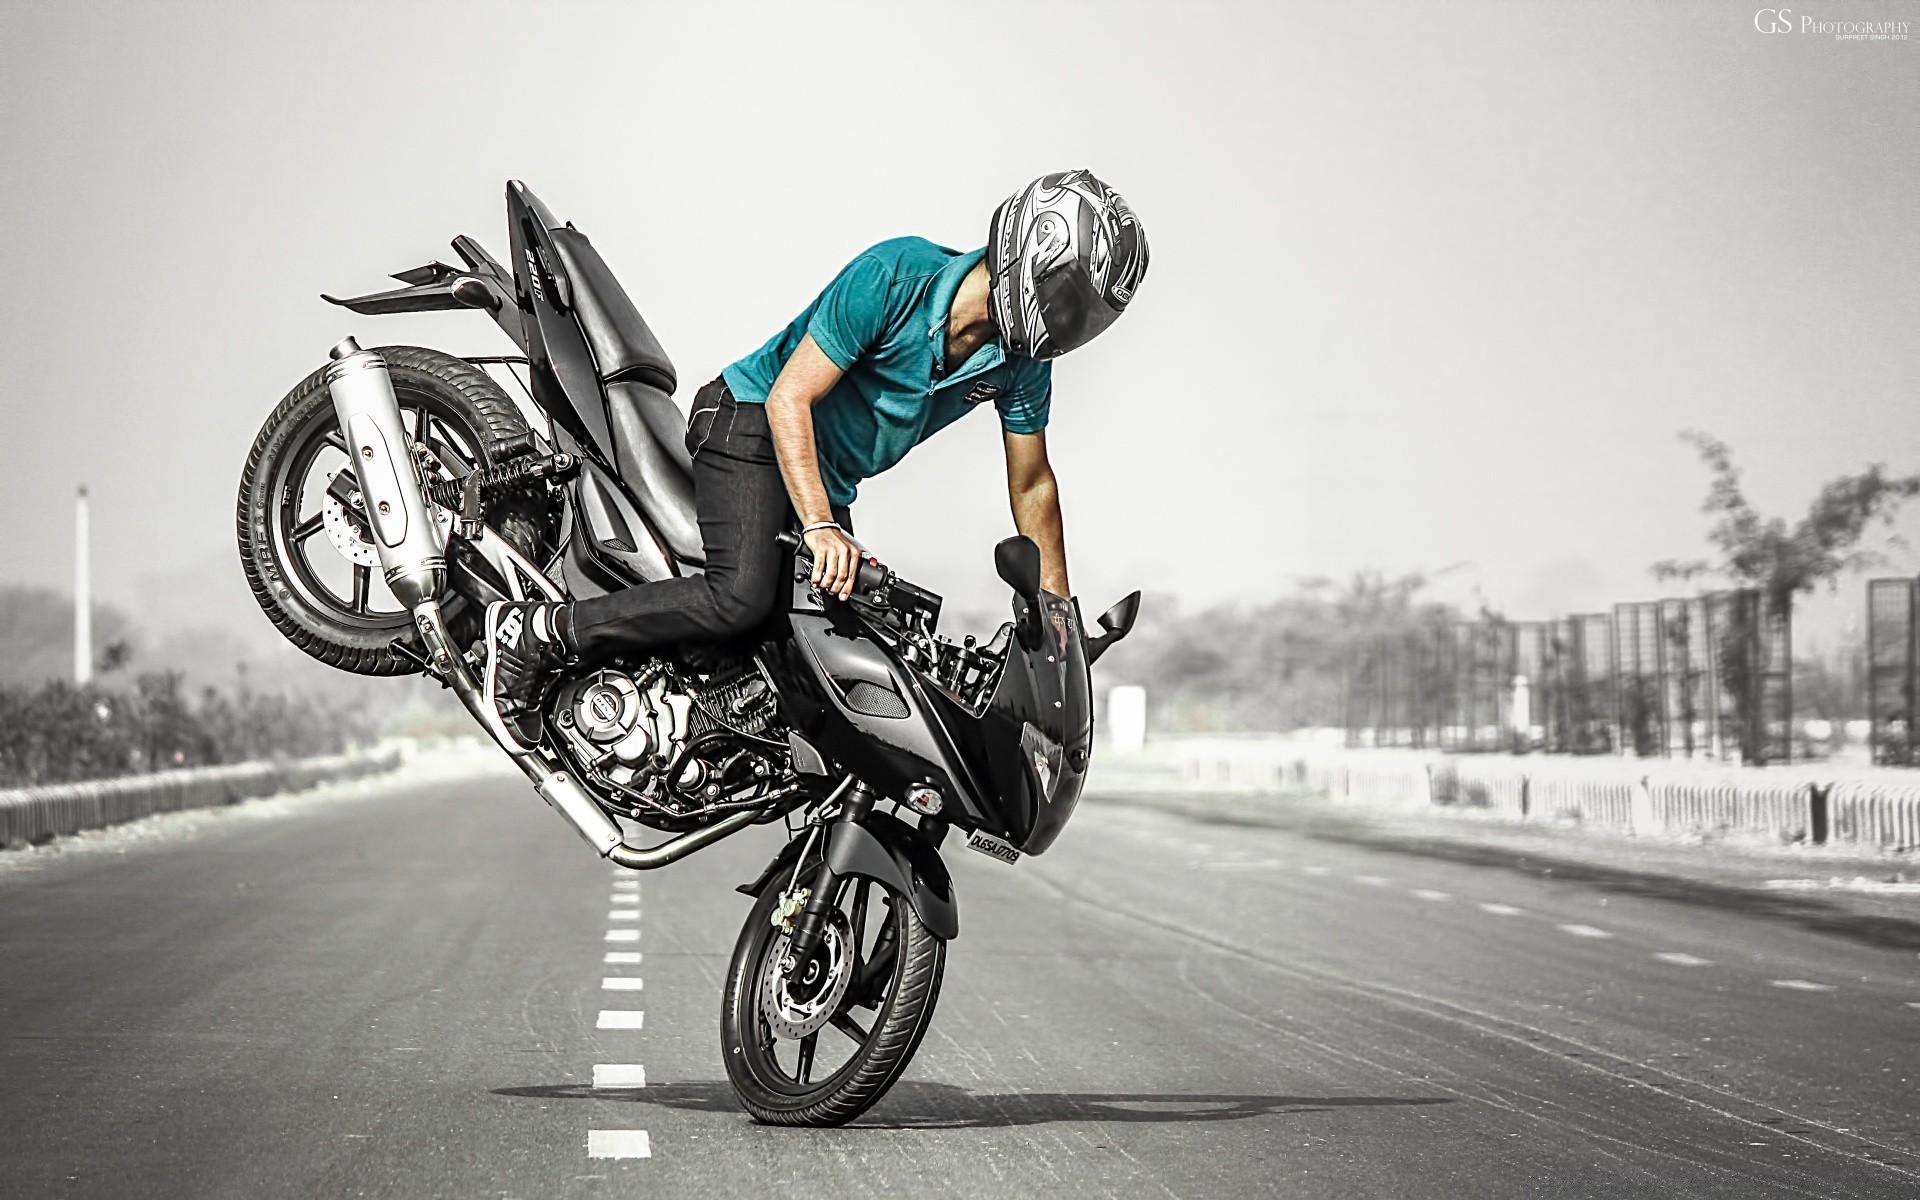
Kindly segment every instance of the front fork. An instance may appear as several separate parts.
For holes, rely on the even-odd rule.
[[[793,935],[779,965],[782,975],[790,975],[817,950],[836,897],[838,878],[828,864],[823,846],[822,861],[803,909],[795,924]],[[878,797],[866,784],[855,782],[835,821],[857,824],[865,820],[876,804]]]
[[[325,380],[362,492],[387,584],[409,612],[424,644],[428,669],[450,686],[470,713],[527,774],[541,796],[603,857],[634,870],[662,867],[753,823],[761,814],[747,809],[650,849],[628,845],[619,827],[568,772],[558,769],[536,750],[523,747],[508,732],[449,635],[441,606],[448,576],[441,534],[429,511],[424,484],[384,359],[347,338],[331,349]]]

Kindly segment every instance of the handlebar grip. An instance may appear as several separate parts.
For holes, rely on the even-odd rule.
[[[890,585],[894,574],[874,557],[862,555],[855,577],[855,592],[871,593]],[[798,559],[811,563],[812,555],[802,538],[796,534],[784,531],[776,535],[776,541],[780,544],[794,550]]]

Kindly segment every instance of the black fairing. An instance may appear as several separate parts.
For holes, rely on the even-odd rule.
[[[611,466],[615,463],[615,450],[596,364],[579,323],[570,315],[572,284],[549,231],[559,223],[532,192],[516,181],[507,188],[508,221],[518,304],[524,313],[531,386],[535,402],[598,460]]]
[[[935,787],[945,799],[943,818],[964,829],[978,829],[1002,838],[1026,853],[1042,853],[1055,840],[1077,804],[1091,748],[1090,674],[1076,605],[1049,596],[1043,603],[1041,636],[1030,650],[1009,639],[1006,662],[989,700],[977,715],[901,659],[890,632],[845,604],[822,605],[796,580],[787,616],[792,637],[768,643],[768,665],[778,681],[789,720],[822,750],[888,797],[900,798],[916,783]],[[874,689],[883,689],[896,699],[890,716]]]

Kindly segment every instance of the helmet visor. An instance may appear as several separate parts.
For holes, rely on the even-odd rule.
[[[1040,322],[1045,330],[1044,353],[1035,357],[1053,358],[1086,344],[1116,321],[1122,310],[1109,304],[1092,281],[1082,263],[1069,257],[1037,279],[1034,286]]]

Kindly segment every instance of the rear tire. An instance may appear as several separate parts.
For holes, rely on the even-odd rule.
[[[904,1072],[931,1021],[942,981],[946,945],[922,924],[908,899],[869,879],[844,879],[841,904],[859,888],[881,896],[887,913],[874,941],[892,938],[892,968],[876,977],[870,994],[859,995],[856,982],[836,1002],[835,1022],[815,1034],[815,1038],[852,1039],[837,1023],[844,1019],[858,1030],[857,1012],[870,1010],[864,1041],[857,1041],[851,1056],[817,1083],[806,1082],[807,1068],[799,1068],[799,1079],[782,1064],[776,1045],[793,1048],[797,1043],[776,1038],[763,1010],[764,973],[769,957],[780,952],[786,939],[770,920],[783,892],[779,879],[769,884],[755,902],[737,943],[729,972],[722,1013],[722,1050],[729,1078],[745,1109],[760,1122],[790,1126],[836,1126],[850,1122],[876,1103]],[[865,941],[864,929],[852,934],[855,945]],[[805,1061],[814,1062],[811,1048]]]
[[[318,660],[353,673],[377,676],[407,674],[419,667],[390,649],[397,637],[418,650],[420,643],[409,616],[385,590],[378,567],[355,562],[339,545],[340,527],[322,522],[325,497],[316,500],[315,482],[323,490],[327,461],[346,462],[322,368],[295,386],[268,417],[253,445],[240,481],[236,517],[239,554],[250,588],[266,615],[289,641]],[[483,370],[452,356],[419,347],[391,346],[376,349],[387,365],[404,414],[427,414],[433,422],[434,439],[474,465],[490,465],[489,446],[528,428],[513,402]],[[545,501],[535,495],[493,508],[488,523],[538,563],[546,554],[552,523]],[[463,645],[479,636],[481,614],[451,594],[444,606],[455,644]],[[368,550],[352,546],[364,559]]]

